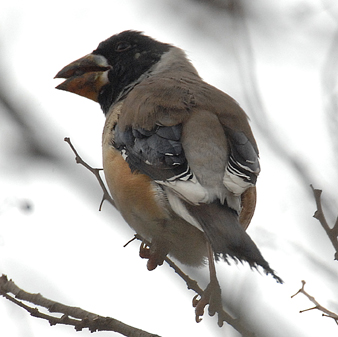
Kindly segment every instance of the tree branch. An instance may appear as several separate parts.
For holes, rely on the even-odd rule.
[[[114,201],[110,195],[100,175],[100,171],[104,170],[103,169],[93,168],[84,161],[78,153],[71,142],[70,137],[66,137],[65,136],[64,141],[68,143],[75,155],[76,164],[77,163],[82,165],[95,175],[95,176],[99,183],[101,187],[103,192],[103,196],[100,204],[99,209],[101,212],[102,205],[105,200],[109,202],[112,206],[116,208],[116,205]]]
[[[291,298],[295,297],[297,294],[301,293],[305,295],[315,306],[314,307],[303,310],[300,311],[300,313],[316,309],[322,312],[323,312],[322,316],[331,318],[335,320],[336,324],[338,324],[338,314],[335,313],[330,311],[321,305],[319,303],[316,299],[307,292],[304,290],[306,282],[303,279],[302,282],[302,286],[295,294],[291,296]]]
[[[29,293],[19,288],[12,280],[8,280],[7,276],[3,275],[0,278],[0,294],[10,301],[28,311],[33,317],[37,317],[48,321],[52,325],[61,324],[74,326],[77,332],[87,327],[91,332],[100,331],[115,331],[125,336],[136,337],[160,337],[158,336],[133,327],[110,317],[105,317],[89,312],[77,307],[72,307],[46,298],[39,294],[35,294]],[[224,322],[228,323],[244,337],[255,337],[254,333],[246,329],[240,319],[235,319],[223,309],[221,294],[217,306],[209,307],[209,315],[212,316],[216,313],[218,314],[218,324],[221,328]],[[76,162],[82,165],[95,175],[103,191],[103,197],[100,206],[101,210],[102,203],[106,200],[116,208],[114,200],[111,197],[100,175],[101,169],[93,168],[82,159],[72,144],[69,138],[63,139],[68,143],[75,155]],[[193,290],[198,294],[193,298],[193,302],[197,300],[197,296],[202,296],[204,292],[199,286],[197,282],[184,273],[173,261],[166,257],[165,260],[169,265],[185,282],[188,288]],[[23,301],[29,302],[47,309],[51,313],[62,313],[61,317],[46,314],[24,303]],[[145,241],[140,235],[136,234],[133,240],[130,240],[125,246],[135,239],[139,239],[150,247],[150,243]]]
[[[129,337],[160,337],[160,336],[146,332],[146,331],[136,328],[110,317],[104,317],[84,310],[78,307],[73,307],[62,304],[46,298],[38,293],[35,294],[26,292],[18,287],[12,280],[9,280],[5,274],[0,277],[0,294],[10,301],[21,307],[30,313],[34,317],[41,318],[48,321],[52,325],[61,324],[73,326],[78,332],[87,327],[91,332],[102,331],[113,331]],[[61,313],[62,317],[59,317],[43,313],[38,308],[34,308],[22,302],[23,300],[47,309],[51,313]]]
[[[313,191],[317,207],[317,209],[313,216],[315,218],[318,220],[328,236],[332,244],[336,251],[334,257],[335,260],[338,260],[338,241],[337,237],[338,233],[338,217],[333,227],[331,229],[327,222],[322,208],[321,199],[322,190],[316,189],[311,185],[310,185]]]

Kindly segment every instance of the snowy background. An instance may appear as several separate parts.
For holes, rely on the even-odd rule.
[[[313,306],[303,295],[289,299],[300,288],[302,279],[307,281],[306,289],[323,305],[338,313],[338,262],[333,260],[334,250],[322,228],[312,216],[316,208],[309,184],[322,189],[328,221],[332,225],[338,213],[338,160],[337,86],[338,52],[338,5],[334,0],[237,1],[236,11],[227,0],[194,1],[186,0],[63,1],[13,0],[1,4],[0,22],[0,270],[27,291],[40,293],[48,298],[105,316],[110,316],[137,327],[162,336],[240,336],[229,325],[218,329],[215,317],[205,316],[200,324],[195,323],[191,300],[194,295],[167,265],[147,272],[146,262],[138,257],[139,243],[131,243],[126,249],[122,246],[134,235],[120,216],[108,203],[98,212],[102,194],[93,174],[75,163],[73,154],[62,138],[69,137],[83,158],[92,166],[101,167],[101,135],[104,117],[98,105],[81,97],[53,89],[60,81],[52,79],[58,71],[70,62],[92,51],[104,39],[126,29],[140,30],[161,41],[171,43],[183,48],[204,79],[234,97],[248,114],[260,149],[262,172],[258,181],[258,200],[257,211],[248,231],[270,264],[285,281],[284,285],[276,284],[273,279],[252,271],[247,265],[228,265],[219,262],[217,269],[226,307],[260,337],[300,337],[337,336],[338,328],[333,320],[322,317],[318,310],[299,314],[299,310]],[[88,331],[77,333],[70,327],[62,326],[50,327],[47,322],[31,317],[23,310],[0,297],[0,335],[13,337],[72,336],[90,336]],[[202,287],[207,285],[208,269],[185,269],[191,277],[196,278]],[[111,332],[98,332],[98,336],[118,336]]]

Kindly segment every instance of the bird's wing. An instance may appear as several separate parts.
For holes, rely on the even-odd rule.
[[[209,202],[219,199],[222,204],[226,198],[229,205],[239,212],[241,207],[239,202],[235,200],[249,187],[255,185],[257,176],[259,172],[258,150],[245,114],[235,101],[231,97],[208,85],[201,81],[178,79],[168,77],[159,79],[153,78],[141,83],[130,92],[125,101],[115,131],[115,146],[124,155],[132,170],[137,170],[149,176],[154,180],[169,186],[192,203]]]
[[[114,146],[122,153],[132,170],[136,170],[151,177],[153,180],[161,182],[173,182],[177,180],[190,180],[190,170],[183,146],[182,141],[183,126],[186,120],[188,120],[194,104],[192,95],[187,87],[169,78],[165,78],[158,81],[151,79],[143,82],[133,89],[128,95],[123,104],[117,125],[114,131]]]

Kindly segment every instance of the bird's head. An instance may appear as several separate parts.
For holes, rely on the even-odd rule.
[[[139,78],[150,70],[172,46],[171,45],[159,42],[137,31],[125,31],[115,35],[100,43],[96,50],[89,54],[71,63],[58,72],[55,78],[62,78],[67,79],[55,88],[67,91],[89,98],[99,103],[105,114],[112,104],[117,101],[132,84],[137,82]]]

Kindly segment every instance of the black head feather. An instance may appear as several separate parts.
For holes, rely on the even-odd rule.
[[[159,42],[137,31],[132,31],[128,30],[115,35],[100,43],[97,49],[92,53],[104,56],[112,67],[108,74],[108,78],[110,83],[103,87],[99,97],[99,102],[105,114],[113,102],[120,98],[124,91],[151,68],[155,64],[160,60],[162,55],[170,49],[171,45]]]

